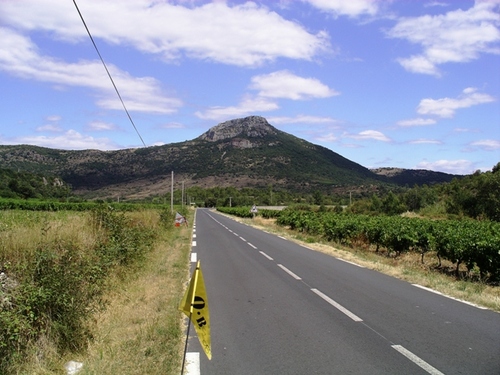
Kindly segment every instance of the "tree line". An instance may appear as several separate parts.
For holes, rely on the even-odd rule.
[[[272,185],[262,188],[250,188],[238,189],[230,187],[219,187],[207,189],[193,188],[187,190],[187,194],[194,198],[197,205],[208,207],[227,207],[250,206],[254,204],[262,206],[287,206],[300,204],[315,205],[324,210],[345,211],[358,214],[395,216],[408,211],[417,213],[426,217],[451,218],[455,219],[465,217],[482,220],[500,221],[500,163],[496,164],[491,171],[483,172],[478,171],[473,174],[445,183],[410,187],[387,186],[381,186],[369,195],[367,191],[351,194],[347,191],[329,194],[314,190],[308,193],[296,193],[283,190],[274,190]]]
[[[277,188],[270,184],[259,187],[236,188],[232,186],[204,188],[194,186],[188,187],[183,191],[177,188],[174,192],[174,205],[194,205],[202,207],[239,207],[255,205],[268,206],[287,206],[299,204],[316,205],[323,209],[345,210],[354,213],[373,215],[398,215],[409,210],[428,217],[470,217],[475,219],[500,221],[500,161],[489,171],[475,173],[450,182],[432,185],[416,185],[412,187],[404,187],[393,185],[382,185],[369,189],[365,187],[339,190],[332,187],[330,192],[320,191],[312,188],[308,191],[296,191],[284,188]],[[36,198],[81,201],[79,197],[72,194],[70,186],[57,177],[0,169],[0,197],[9,198]],[[170,192],[162,196],[150,197],[149,201],[153,203],[167,203],[171,201]]]
[[[40,174],[36,174],[27,172],[18,172],[8,169],[0,169],[0,197],[7,198],[19,198],[23,199],[36,198],[63,198],[68,197],[71,193],[71,187],[58,177]]]
[[[433,186],[422,185],[396,192],[390,191],[383,196],[373,195],[372,197],[359,200],[349,207],[349,211],[356,213],[397,215],[407,211],[421,213],[425,216],[446,216],[454,218],[461,217],[469,217],[474,219],[500,221],[500,161],[490,171],[484,172],[477,171],[473,174],[464,177],[460,179],[455,179],[448,183],[437,184]]]

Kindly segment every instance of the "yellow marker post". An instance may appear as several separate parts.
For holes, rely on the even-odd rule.
[[[211,349],[210,322],[208,303],[204,281],[200,265],[200,261],[198,260],[196,268],[191,278],[189,286],[180,304],[179,309],[187,315],[194,326],[198,336],[198,338],[203,349],[209,360],[212,358]]]

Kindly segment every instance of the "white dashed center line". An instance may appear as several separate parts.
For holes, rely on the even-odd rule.
[[[393,348],[423,369],[432,375],[444,375],[444,374],[423,360],[417,356],[400,345],[391,345],[392,347]]]
[[[297,280],[302,280],[301,277],[300,277],[281,264],[278,264],[278,268],[279,267],[282,269],[291,276]]]
[[[314,288],[310,290],[312,291],[323,299],[330,304],[349,317],[353,320],[357,322],[359,322],[363,321],[363,320],[353,313],[320,291]]]
[[[262,251],[259,251],[262,255],[266,257],[267,259],[272,261],[274,259]]]

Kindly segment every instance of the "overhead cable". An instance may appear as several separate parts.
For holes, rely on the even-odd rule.
[[[72,0],[87,32],[100,59],[115,90],[129,119],[136,132],[141,140],[143,145],[146,147],[146,145],[135,124],[126,107],[124,102],[114,81],[98,48],[88,28],[81,12],[80,11],[76,2],[76,0]]]

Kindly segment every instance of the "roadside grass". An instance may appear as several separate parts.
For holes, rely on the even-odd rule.
[[[181,350],[184,333],[184,321],[177,309],[188,278],[191,227],[174,227],[171,215],[155,210],[143,210],[126,213],[124,218],[118,213],[98,217],[115,233],[113,238],[103,236],[102,230],[96,227],[96,218],[91,214],[67,211],[49,212],[12,211],[0,211],[0,269],[15,285],[32,277],[32,267],[36,266],[49,283],[42,286],[53,288],[47,297],[67,314],[74,315],[69,322],[83,322],[81,335],[75,335],[58,323],[54,325],[46,315],[39,315],[45,325],[38,328],[26,324],[31,315],[23,309],[16,315],[19,300],[16,285],[11,293],[2,288],[0,295],[0,333],[7,339],[9,330],[21,327],[24,331],[13,331],[15,336],[12,342],[22,344],[14,347],[8,342],[0,342],[0,349],[12,354],[12,359],[0,369],[0,373],[40,375],[65,374],[64,364],[71,360],[83,362],[83,368],[78,374],[178,374],[182,358]],[[86,307],[87,290],[95,290],[99,298]],[[108,276],[97,284],[86,276],[100,276],[104,273]],[[104,258],[96,259],[96,250],[106,252]],[[76,291],[75,300],[69,300],[71,290]],[[191,224],[193,215],[192,211],[187,214]],[[97,273],[84,273],[95,268]],[[61,350],[61,338],[65,340]],[[71,306],[77,308],[72,314]],[[65,305],[58,305],[61,300]]]
[[[53,265],[60,265],[51,261],[61,259],[71,251],[73,256],[78,253],[74,250],[88,248],[94,239],[86,224],[86,219],[82,214],[68,211],[48,212],[34,212],[17,210],[0,211],[0,269],[13,287],[1,290],[0,296],[3,301],[0,307],[1,324],[8,324],[0,328],[2,339],[11,339],[1,344],[17,345],[13,348],[3,347],[3,354],[11,353],[12,355],[8,371],[3,357],[1,371],[17,374],[42,374],[57,373],[59,357],[58,343],[62,330],[58,332],[50,326],[45,315],[34,309],[36,293],[40,300],[51,298],[46,289],[24,288],[24,281],[33,279],[32,268],[46,269],[46,287],[49,283],[48,273],[53,267],[43,266],[43,262]],[[80,251],[76,257],[78,263],[87,258],[87,254]],[[32,295],[20,296],[21,291],[31,291]],[[62,288],[71,288],[71,285],[61,285]],[[83,326],[81,332],[86,331]]]
[[[172,227],[164,230],[155,244],[155,248],[148,256],[139,272],[123,281],[117,282],[111,293],[107,296],[108,302],[107,309],[97,316],[93,339],[84,355],[73,360],[83,362],[84,366],[79,375],[94,374],[98,375],[135,374],[179,374],[182,358],[182,344],[185,334],[180,313],[178,308],[188,277],[191,227]],[[192,211],[188,221],[192,224]]]
[[[424,264],[421,263],[420,254],[409,252],[397,257],[389,257],[384,251],[376,252],[371,248],[357,246],[349,247],[326,241],[318,236],[313,236],[285,228],[276,224],[274,219],[266,219],[259,216],[252,219],[232,217],[231,218],[274,234],[280,235],[314,250],[322,252],[341,259],[346,260],[400,279],[432,289],[445,295],[487,308],[500,313],[500,287],[491,285],[478,281],[472,281],[464,279],[457,279],[453,274],[454,266],[450,262],[442,261],[442,265],[439,269],[437,258],[431,251],[425,255]]]

